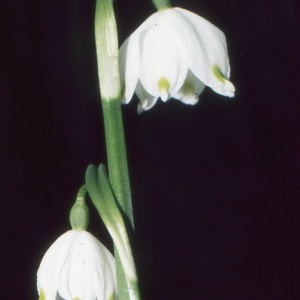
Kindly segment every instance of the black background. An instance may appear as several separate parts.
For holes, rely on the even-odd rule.
[[[236,88],[236,97],[232,99],[223,97],[206,88],[197,106],[186,106],[178,101],[158,102],[155,107],[141,115],[136,114],[137,98],[123,108],[136,229],[132,239],[143,300],[228,299],[300,299],[299,222],[300,215],[299,194],[299,123],[300,17],[298,0],[272,1],[263,0],[241,1],[222,1],[174,0],[173,5],[188,9],[208,19],[226,34],[232,70],[231,80]],[[11,0],[1,4],[0,80],[1,188],[1,297],[5,299],[37,299],[36,284],[36,272],[44,253],[58,236],[69,229],[68,212],[83,181],[87,164],[106,162],[101,109],[99,97],[93,29],[94,1],[84,0],[63,1]],[[115,0],[115,4],[120,43],[155,10],[150,1],[133,1]],[[111,240],[90,202],[91,214],[90,231],[112,250]]]

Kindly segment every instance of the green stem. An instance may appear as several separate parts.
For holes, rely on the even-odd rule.
[[[116,202],[115,198],[109,179],[108,179],[104,165],[100,164],[98,172],[95,166],[91,165],[87,168],[86,175],[86,181],[89,194],[102,219],[110,234],[118,251],[116,252],[116,261],[121,261],[123,269],[119,269],[120,274],[122,274],[121,279],[125,278],[127,280],[121,283],[122,289],[118,290],[120,300],[120,294],[126,294],[125,297],[129,296],[129,300],[140,300],[140,296],[138,286],[138,281],[135,267],[130,245],[124,221],[119,208]],[[120,282],[117,283],[120,287]]]
[[[131,200],[131,196],[129,179],[127,161],[125,142],[122,117],[120,103],[120,99],[109,99],[111,100],[102,99],[102,103],[104,120],[106,144],[108,164],[109,179],[113,190],[117,199],[125,214],[128,218],[133,228],[133,218]],[[115,253],[119,300],[132,300],[126,279],[125,273],[122,266],[120,256],[115,246]]]
[[[95,36],[99,79],[105,129],[106,144],[108,160],[108,170],[110,181],[116,197],[120,205],[133,226],[133,220],[129,179],[123,124],[120,100],[120,83],[118,59],[118,40],[116,23],[112,4],[112,0],[97,0],[96,6],[95,23]]]
[[[128,219],[133,227],[133,219],[129,178],[122,116],[121,112],[120,95],[120,84],[118,60],[118,43],[117,30],[113,7],[112,0],[97,0],[95,18],[95,37],[97,57],[98,70],[103,111],[105,131],[109,178],[116,198]],[[126,280],[118,252],[115,248],[119,300],[131,300],[131,292],[126,285]]]
[[[109,99],[111,100],[102,99],[102,103],[104,120],[106,143],[108,166],[109,179],[116,197],[120,205],[124,211],[130,222],[133,228],[134,225],[131,200],[131,195],[129,178],[127,160],[125,141],[121,108],[120,99]]]

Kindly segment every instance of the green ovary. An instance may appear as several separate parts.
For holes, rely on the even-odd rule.
[[[170,84],[168,80],[164,77],[161,77],[158,82],[158,88],[160,92],[163,90],[167,91],[168,92],[170,88]]]
[[[223,83],[225,83],[225,77],[218,66],[215,64],[213,67],[213,73],[216,78]]]

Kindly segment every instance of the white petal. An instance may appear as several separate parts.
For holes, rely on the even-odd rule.
[[[84,237],[80,237],[76,234],[76,238],[71,245],[70,254],[63,270],[60,277],[60,282],[58,290],[59,294],[62,298],[67,300],[71,300],[75,298],[83,299],[96,300],[95,289],[93,283],[90,279],[93,273],[92,271],[94,267],[95,268],[94,264],[90,264],[89,255],[92,255],[87,243],[84,239]]]
[[[114,257],[111,254],[96,238],[94,242],[98,244],[98,256],[101,256],[103,258],[101,264],[97,264],[97,268],[94,280],[94,284],[95,286],[97,299],[101,299],[101,294],[103,299],[110,299],[110,296],[117,290],[116,280],[115,261]],[[104,284],[103,289],[100,289],[99,283],[100,279]],[[115,292],[115,300],[117,300],[117,293]],[[102,279],[101,276],[101,271],[102,273]]]
[[[229,97],[234,97],[235,88],[231,82],[225,79],[225,77],[217,65],[214,65],[212,69],[213,71],[214,76],[218,79],[217,83],[213,86],[212,87],[213,90],[218,93]]]
[[[142,84],[149,94],[156,97],[161,97],[163,101],[167,101],[171,97],[173,93],[177,91],[183,82],[187,72],[187,68],[185,64],[183,64],[180,54],[174,45],[176,42],[176,36],[174,36],[172,28],[166,15],[167,9],[154,14],[150,17],[154,20],[152,27],[145,34],[144,39],[141,40],[142,46],[142,52],[140,78]]]
[[[209,69],[209,67],[205,53],[205,49],[201,41],[196,30],[193,25],[182,13],[175,8],[173,9],[169,9],[165,11],[168,20],[172,29],[172,34],[177,38],[174,38],[174,45],[182,58],[183,62],[188,68],[192,70],[199,79],[206,84],[205,79],[205,69]],[[194,65],[201,66],[197,68],[198,73],[195,73],[192,68],[196,66]]]
[[[122,95],[122,103],[128,103],[131,99],[133,95],[137,82],[140,69],[140,56],[139,39],[139,35],[137,34],[131,36],[124,42],[119,51],[119,60],[120,76],[120,80]]]
[[[153,107],[157,101],[158,97],[155,97],[151,95],[145,90],[140,81],[139,80],[136,89],[136,93],[140,101],[137,110],[139,114],[146,110],[147,110]]]
[[[225,35],[215,26],[203,18],[189,11],[179,8],[173,8],[186,18],[186,24],[190,23],[196,32],[197,32],[198,38],[194,39],[194,43],[192,59],[187,63],[192,72],[206,85],[226,96],[231,95],[232,97],[232,89],[233,85],[231,83],[226,85],[225,83],[230,78],[230,68]],[[213,69],[216,64],[223,75],[225,81],[221,80],[214,75]],[[186,31],[185,33],[187,38],[186,43],[190,45],[191,44]]]
[[[37,281],[38,293],[42,288],[48,300],[55,300],[57,291],[58,289],[59,277],[69,253],[70,246],[75,236],[74,231],[68,231],[57,239],[48,250],[44,256],[38,270],[37,277]]]
[[[234,97],[235,93],[235,88],[231,82],[226,80],[224,80],[224,83],[211,88],[217,93],[226,96],[230,97]]]
[[[108,299],[114,290],[115,276],[114,259],[107,249],[93,236],[89,233],[85,231],[77,231],[76,236],[71,246],[69,260],[60,277],[60,283],[58,291],[61,297],[67,300],[71,300],[75,298],[91,300],[100,299]]]
[[[187,104],[193,105],[197,103],[199,99],[199,95],[201,94],[205,87],[205,86],[190,70],[187,75],[186,79],[183,85],[179,91],[173,96],[174,98],[179,100],[184,103]]]
[[[139,75],[140,71],[141,61],[141,40],[147,31],[152,27],[155,20],[150,16],[142,25],[138,27],[122,45],[119,51],[119,58],[120,80],[122,92],[122,103],[128,103],[131,99],[135,90]]]
[[[83,300],[107,299],[117,290],[114,258],[110,253],[96,238],[86,231],[68,231],[55,241],[46,253],[41,263],[38,273],[38,290],[43,289],[46,296],[46,300],[55,300],[57,292],[64,300],[72,300],[76,298]]]

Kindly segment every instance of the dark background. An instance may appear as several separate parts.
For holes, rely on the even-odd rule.
[[[173,99],[165,104],[160,101],[149,111],[137,116],[136,109],[138,101],[136,97],[123,109],[132,189],[136,231],[132,237],[143,300],[252,299],[300,299],[299,220],[300,216],[299,193],[299,128],[300,47],[299,30],[300,16],[298,0],[272,1],[263,0],[241,1],[222,1],[174,0],[173,5],[188,9],[206,18],[222,30],[227,36],[232,72],[231,80],[237,89],[235,99],[225,98],[206,88],[197,106],[189,107]],[[61,1],[2,1],[0,9],[1,25],[0,59],[1,209],[1,299],[37,299],[36,284],[36,271],[45,252],[58,236],[69,229],[68,212],[83,181],[87,164],[106,162],[101,109],[99,97],[93,30],[94,1],[85,0]],[[115,0],[115,4],[120,43],[155,10],[150,1],[131,1]],[[112,250],[111,240],[90,202],[91,214],[90,231]]]

